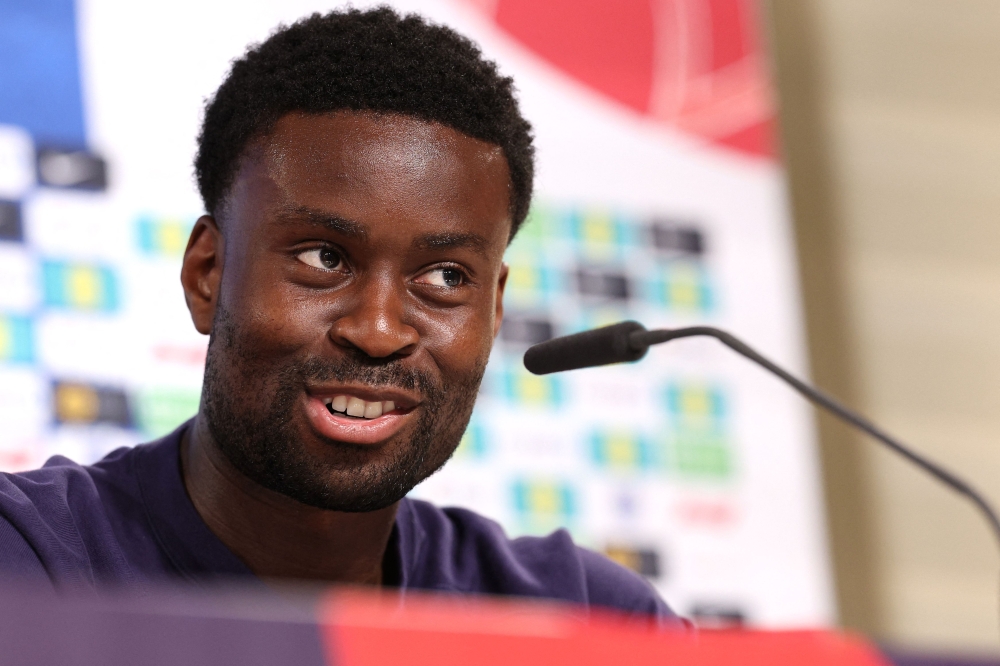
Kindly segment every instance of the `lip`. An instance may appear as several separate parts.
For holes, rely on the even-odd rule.
[[[393,388],[387,388],[383,389],[364,386],[334,385],[325,385],[323,386],[307,386],[306,393],[311,397],[322,399],[327,398],[331,399],[339,395],[345,395],[357,397],[363,400],[373,402],[393,401],[400,410],[410,410],[422,401],[419,398],[408,392]]]
[[[306,411],[308,419],[315,430],[324,437],[341,442],[362,445],[373,445],[381,443],[395,434],[411,419],[413,410],[421,402],[409,394],[395,389],[380,390],[367,387],[326,386],[307,389]],[[326,406],[326,400],[338,395],[349,395],[369,401],[393,401],[398,406],[393,411],[373,419],[363,419],[337,415],[330,412]]]

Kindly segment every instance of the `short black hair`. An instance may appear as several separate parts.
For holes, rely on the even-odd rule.
[[[396,113],[438,123],[500,147],[506,157],[511,183],[511,239],[527,215],[533,189],[534,155],[531,126],[520,113],[512,78],[501,75],[495,63],[485,59],[476,44],[449,28],[429,23],[416,14],[402,16],[386,6],[370,10],[347,9],[312,15],[289,26],[280,26],[265,42],[250,47],[244,56],[234,62],[227,78],[207,104],[194,167],[206,211],[216,214],[233,184],[244,152],[251,142],[269,133],[280,118],[291,112],[320,113],[343,110]]]

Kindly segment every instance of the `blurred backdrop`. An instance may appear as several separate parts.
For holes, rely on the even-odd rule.
[[[524,373],[519,357],[531,342],[628,317],[662,327],[704,322],[728,328],[795,371],[805,374],[996,496],[1000,463],[996,350],[1000,193],[999,5],[991,0],[773,0],[765,5],[745,0],[397,0],[393,5],[425,14],[474,38],[518,83],[525,112],[536,128],[539,156],[538,196],[528,223],[506,256],[511,268],[506,320],[472,422],[453,462],[413,493],[441,503],[465,505],[495,517],[513,534],[541,533],[564,525],[582,542],[645,574],[677,609],[704,623],[777,627],[846,625],[893,644],[921,649],[998,653],[998,552],[974,510],[904,464],[811,410],[784,387],[710,341],[685,341],[656,350],[641,364],[538,379]],[[83,461],[165,433],[196,412],[206,341],[191,328],[176,276],[188,229],[202,210],[193,185],[191,162],[201,109],[234,58],[278,24],[340,4],[318,0],[184,1],[160,4],[99,0],[0,0],[0,468],[22,470],[58,453]]]

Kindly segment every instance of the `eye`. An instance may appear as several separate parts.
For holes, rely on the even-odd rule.
[[[457,287],[464,283],[464,276],[462,272],[455,268],[437,268],[421,275],[418,281],[423,283],[441,287]]]
[[[336,270],[342,266],[343,260],[340,254],[336,250],[327,247],[308,250],[300,253],[296,256],[299,260],[308,265],[323,270]]]

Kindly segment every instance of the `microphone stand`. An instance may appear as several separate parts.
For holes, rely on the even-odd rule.
[[[699,336],[713,337],[734,351],[776,375],[806,398],[869,435],[896,453],[902,456],[972,502],[986,518],[996,540],[1000,545],[1000,518],[985,497],[962,479],[905,445],[879,428],[870,421],[822,391],[804,382],[765,357],[731,334],[711,326],[697,326],[675,329],[648,330],[635,321],[627,321],[609,326],[571,335],[537,344],[527,351],[524,358],[525,367],[536,375],[615,363],[638,361],[643,357],[650,346],[681,338]]]

